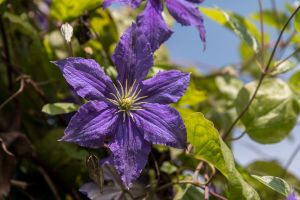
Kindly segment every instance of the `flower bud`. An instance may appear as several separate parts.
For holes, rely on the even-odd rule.
[[[71,38],[73,34],[73,27],[68,23],[64,23],[61,27],[61,33],[66,41],[69,43],[71,40]]]

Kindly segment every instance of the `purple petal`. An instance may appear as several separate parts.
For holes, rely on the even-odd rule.
[[[118,74],[118,79],[124,86],[127,79],[130,86],[136,79],[137,83],[144,79],[147,74],[149,70],[153,65],[153,57],[150,44],[145,36],[134,22],[131,27],[127,29],[127,30],[121,38],[119,43],[116,48],[112,58],[117,68]]]
[[[119,3],[129,5],[133,8],[136,8],[140,5],[141,1],[142,0],[105,0],[102,5],[104,7],[102,8],[107,8],[109,6],[114,3]]]
[[[292,194],[291,192],[287,198],[287,200],[299,200],[296,193],[294,192],[292,192]]]
[[[102,191],[101,191],[99,187],[96,183],[92,182],[88,182],[90,183],[85,183],[84,185],[80,187],[79,191],[84,194],[91,200],[107,200],[120,199],[120,196],[121,198],[123,194],[123,190],[120,188],[113,185],[109,185],[104,187]]]
[[[111,142],[109,145],[109,147],[112,152],[113,162],[120,176],[126,187],[130,186],[134,180],[136,180],[145,166],[147,162],[148,155],[150,151],[150,143],[144,140],[142,133],[136,128],[131,119],[127,117],[124,122],[123,119],[119,120],[119,123]]]
[[[168,104],[173,103],[178,101],[180,97],[184,94],[188,86],[190,79],[190,75],[189,73],[185,73],[177,70],[170,70],[168,71],[160,72],[155,76],[142,82],[142,91],[141,96],[146,96],[148,97],[142,100],[144,101],[152,103]]]
[[[196,26],[200,34],[201,41],[202,40],[205,44],[205,29],[202,15],[195,5],[195,4],[185,0],[166,0],[167,6],[168,9],[170,13],[176,20],[176,21],[185,26]]]
[[[186,148],[187,141],[186,136],[186,129],[181,117],[177,111],[173,108],[167,105],[155,104],[143,104],[143,109],[136,112],[134,116],[136,124],[139,129],[144,131],[144,138],[148,141],[155,144],[160,144],[169,146],[177,148]]]
[[[61,140],[63,141],[77,143],[78,145],[93,148],[97,148],[102,147],[105,137],[109,136],[115,126],[117,119],[117,114],[116,116],[117,109],[108,104],[104,102],[96,101],[91,101],[81,106],[77,113],[73,116],[65,130],[65,134]]]
[[[186,0],[193,3],[203,3],[205,1],[203,0]]]
[[[137,18],[137,24],[142,30],[151,44],[152,52],[153,52],[159,48],[162,43],[163,43],[171,36],[172,32],[168,27],[163,19],[161,14],[163,10],[163,6],[161,0],[148,0],[147,4],[144,10]]]
[[[80,97],[90,100],[103,100],[104,96],[109,96],[109,94],[114,88],[111,79],[107,76],[105,74],[99,65],[95,61],[91,59],[87,59],[76,57],[73,57],[65,59],[52,62],[59,67],[64,77],[68,83],[75,91]]]

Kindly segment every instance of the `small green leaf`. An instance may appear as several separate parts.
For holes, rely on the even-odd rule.
[[[161,171],[167,173],[167,174],[171,174],[177,171],[178,169],[176,166],[167,161],[163,162],[163,163],[160,169]]]
[[[299,114],[299,104],[289,86],[283,81],[279,79],[266,79],[262,84],[254,100],[241,120],[246,129],[246,131],[251,138],[257,142],[262,143],[276,143],[284,139],[291,131],[295,125]],[[246,85],[240,91],[236,100],[236,108],[238,113],[241,113],[247,105],[255,90],[258,82],[254,81]]]
[[[278,177],[270,176],[263,176],[251,175],[260,182],[277,192],[287,197],[291,190],[291,189],[288,183],[282,179]]]
[[[296,63],[292,61],[288,61],[282,62],[283,61],[279,61],[273,65],[277,66],[270,74],[274,76],[277,75],[285,73],[293,69],[297,66],[297,63]]]
[[[183,189],[179,190],[175,197],[174,196],[174,200],[196,200],[203,199],[204,197],[203,193],[196,187],[192,185],[187,185],[185,189]]]
[[[55,103],[53,104],[47,104],[43,106],[42,111],[42,112],[46,113],[50,115],[55,115],[64,114],[77,111],[79,107],[78,105],[71,103]]]

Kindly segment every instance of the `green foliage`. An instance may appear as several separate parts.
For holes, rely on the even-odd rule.
[[[52,104],[47,104],[43,106],[42,111],[42,112],[46,113],[50,115],[55,115],[64,114],[77,111],[77,110],[79,107],[79,106],[73,103],[56,103]]]
[[[291,191],[291,189],[287,182],[282,179],[278,177],[268,176],[260,176],[252,175],[252,177],[253,177],[265,185],[277,192],[287,197]]]
[[[50,7],[42,0],[29,0],[25,2],[0,0],[0,15],[1,19],[0,36],[0,106],[20,89],[21,81],[25,82],[23,90],[0,109],[0,144],[3,148],[2,135],[18,129],[30,144],[14,142],[7,145],[9,151],[16,151],[11,147],[28,148],[33,145],[33,155],[28,157],[19,157],[16,153],[14,158],[19,163],[7,170],[9,176],[5,188],[9,186],[9,179],[27,182],[29,187],[23,191],[31,195],[33,199],[54,199],[51,193],[56,189],[61,199],[77,199],[79,187],[92,179],[102,188],[110,188],[115,191],[104,196],[116,195],[124,192],[118,174],[110,175],[98,165],[99,160],[105,158],[109,152],[104,149],[93,150],[58,141],[63,135],[68,122],[82,100],[71,92],[59,70],[50,61],[67,58],[70,54],[60,31],[60,24],[68,21],[74,28],[74,34],[72,38],[73,55],[82,57],[95,59],[103,68],[107,75],[116,80],[117,73],[111,56],[120,37],[144,7],[144,3],[137,9],[122,6],[104,10],[101,6],[103,0],[53,0]],[[261,34],[259,29],[260,13],[255,12],[246,16],[217,8],[199,8],[206,16],[233,33],[240,39],[239,50],[240,56],[239,63],[233,62],[217,68],[207,74],[201,72],[197,66],[178,66],[171,62],[167,49],[164,45],[154,53],[154,67],[150,69],[148,77],[152,77],[159,71],[174,69],[191,72],[191,80],[185,95],[173,106],[180,111],[186,125],[188,141],[193,147],[189,154],[182,150],[154,144],[146,167],[143,171],[141,179],[135,183],[132,189],[145,195],[141,198],[158,199],[174,199],[193,200],[204,199],[204,190],[196,184],[177,184],[178,180],[191,180],[190,176],[196,168],[200,160],[205,161],[199,172],[199,180],[204,181],[206,173],[211,176],[210,167],[218,169],[207,187],[217,189],[218,194],[231,200],[285,199],[290,187],[300,193],[300,180],[275,161],[257,161],[245,167],[236,163],[231,149],[232,144],[243,145],[237,141],[224,140],[221,135],[225,133],[246,106],[254,92],[263,68],[270,55],[277,38],[271,38],[274,34],[268,34],[269,27],[264,30],[264,48],[261,47]],[[247,133],[255,142],[268,144],[279,142],[288,136],[296,124],[299,112],[300,78],[300,71],[294,71],[300,58],[298,51],[286,58],[281,55],[299,47],[300,38],[294,31],[300,32],[300,14],[298,13],[293,24],[288,25],[270,66],[270,70],[258,91],[256,97],[235,128],[244,128]],[[286,9],[278,8],[276,13],[268,8],[263,11],[264,24],[273,28],[275,32],[280,31],[290,15],[296,8],[286,2]],[[13,187],[10,199],[28,199],[18,187]],[[164,18],[171,29],[174,19],[165,11]],[[1,148],[0,168],[10,163],[3,161],[7,156]],[[96,194],[92,190],[90,195],[98,195],[102,199],[102,194],[98,187],[94,187]],[[85,41],[81,41],[81,36],[76,31],[81,30],[81,35],[88,36]],[[3,185],[0,180],[0,199]],[[50,13],[46,12],[43,8],[50,8]],[[136,189],[135,184],[144,189]],[[218,199],[210,195],[209,199]],[[249,174],[256,174],[253,179]],[[260,63],[263,55],[264,63]],[[251,82],[244,85],[245,80]],[[277,76],[285,79],[276,79]]]
[[[286,83],[279,79],[267,79],[262,84],[253,102],[246,113],[241,120],[249,136],[254,140],[260,143],[275,143],[280,141],[289,135],[289,134],[295,125],[299,114],[299,104],[290,88]],[[244,86],[240,91],[236,100],[236,108],[238,113],[242,112],[250,100],[259,82],[255,81]]]
[[[84,14],[84,12],[94,9],[101,6],[102,2],[102,0],[78,0],[74,1],[70,0],[53,0],[51,4],[51,16],[55,18],[56,19],[63,21],[69,21]]]
[[[69,187],[79,187],[82,183],[82,179],[85,175],[85,168],[84,159],[87,155],[87,151],[80,149],[75,145],[56,141],[63,136],[63,129],[55,129],[47,133],[45,137],[34,144],[37,151],[39,157],[44,160],[46,165],[55,173],[64,179],[62,181]]]

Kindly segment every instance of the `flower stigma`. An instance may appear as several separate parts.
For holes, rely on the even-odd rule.
[[[141,100],[147,97],[148,96],[139,96],[141,92],[141,89],[139,89],[139,84],[136,84],[136,79],[130,87],[128,87],[128,82],[126,79],[125,88],[118,80],[118,83],[120,87],[120,89],[119,89],[114,85],[116,93],[110,93],[112,96],[112,98],[107,98],[107,100],[113,104],[118,107],[118,113],[121,112],[123,113],[123,118],[124,122],[125,120],[126,115],[130,117],[134,120],[134,119],[130,111],[137,110],[142,110],[142,109],[141,105],[146,102],[142,102],[139,100]]]

